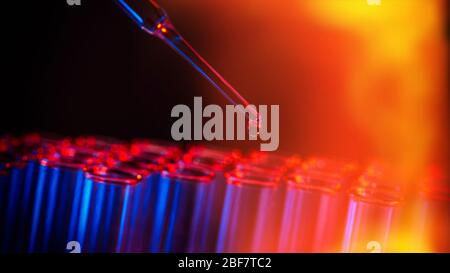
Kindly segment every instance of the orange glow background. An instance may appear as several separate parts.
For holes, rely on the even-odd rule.
[[[169,13],[173,22],[187,40],[251,102],[258,104],[280,104],[280,150],[297,151],[303,154],[322,154],[360,159],[379,158],[395,165],[407,176],[405,180],[409,180],[422,172],[429,162],[448,162],[447,93],[447,73],[446,2],[439,0],[381,0],[380,5],[369,5],[368,0],[293,0],[289,1],[229,0],[202,1],[198,0],[168,1],[160,0],[161,4]],[[198,85],[204,95],[212,104],[218,95],[206,82],[200,81]]]
[[[448,38],[446,33],[447,3],[443,0],[381,0],[379,5],[370,5],[367,0],[292,0],[288,1],[270,0],[263,1],[257,0],[188,0],[176,1],[160,0],[160,4],[168,11],[174,24],[190,43],[253,104],[280,104],[280,150],[288,152],[297,152],[302,155],[319,154],[342,157],[365,161],[376,159],[386,162],[394,168],[393,180],[400,181],[410,187],[417,185],[430,164],[437,164],[445,168],[449,165],[448,152],[448,88],[447,84]],[[207,103],[215,103],[218,95],[205,81],[199,81],[198,85]],[[407,242],[396,242],[401,245]]]

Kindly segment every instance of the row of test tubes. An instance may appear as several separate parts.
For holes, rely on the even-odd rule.
[[[295,156],[256,152],[244,154],[238,151],[194,145],[182,148],[176,144],[149,140],[136,140],[127,142],[106,138],[84,136],[73,138],[44,137],[38,134],[30,134],[20,137],[0,137],[0,252],[66,252],[70,244],[75,242],[82,252],[217,252],[221,253],[238,252],[365,252],[421,251],[445,252],[450,250],[449,229],[449,192],[445,177],[430,177],[410,195],[377,166],[369,166],[319,157],[302,158]]]

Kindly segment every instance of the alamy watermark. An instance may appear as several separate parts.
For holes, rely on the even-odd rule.
[[[66,0],[66,3],[70,6],[80,6],[81,4],[81,0]]]
[[[193,115],[189,106],[181,104],[174,106],[171,112],[171,117],[179,118],[173,124],[171,130],[171,135],[173,139],[177,141],[184,140],[205,140],[209,141],[216,140],[247,140],[246,136],[248,135],[248,140],[261,141],[260,148],[261,151],[274,151],[278,149],[279,143],[279,105],[270,105],[270,131],[269,128],[269,106],[260,104],[258,108],[254,105],[249,105],[245,107],[242,105],[226,105],[225,110],[225,115],[223,109],[219,105],[211,104],[203,108],[202,97],[194,97],[194,108]],[[203,118],[209,118],[204,124],[203,123]],[[224,126],[224,117],[226,121]],[[193,122],[193,131],[192,128],[192,120]]]

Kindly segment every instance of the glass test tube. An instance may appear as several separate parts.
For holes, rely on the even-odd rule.
[[[157,184],[157,190],[158,198],[155,210],[154,226],[149,250],[152,252],[203,252],[207,251],[202,247],[209,245],[208,241],[208,235],[202,231],[210,226],[211,214],[205,209],[209,206],[208,197],[212,181],[214,177],[214,173],[204,168],[190,164],[181,161],[176,164],[170,164],[166,165],[166,169],[162,172],[161,177]]]
[[[295,156],[289,156],[278,154],[269,153],[261,152],[251,152],[250,155],[242,159],[240,163],[235,168],[242,170],[246,169],[250,171],[260,171],[269,172],[273,174],[283,174],[288,172],[298,167],[301,161],[299,157]]]
[[[8,185],[6,189],[6,197],[3,203],[5,212],[4,217],[2,220],[3,229],[2,232],[3,239],[2,246],[2,252],[13,252],[17,251],[16,241],[19,235],[18,233],[19,225],[19,216],[18,212],[20,207],[21,199],[21,193],[24,180],[25,171],[26,163],[20,160],[9,163]]]
[[[209,147],[199,146],[192,147],[184,156],[183,159],[186,162],[206,168],[215,172],[215,176],[213,181],[211,184],[207,203],[209,204],[206,208],[208,215],[211,215],[211,221],[209,226],[203,226],[204,230],[202,232],[206,234],[208,238],[207,240],[208,244],[200,248],[207,252],[213,252],[215,251],[218,232],[220,224],[221,216],[225,194],[226,188],[226,183],[225,172],[232,169],[236,161],[240,158],[240,154],[236,151],[228,151]]]
[[[310,157],[301,164],[302,169],[307,170],[314,170],[321,171],[327,173],[332,173],[338,175],[342,178],[342,188],[345,190],[349,189],[351,186],[357,179],[360,174],[360,169],[357,163],[350,161],[324,157]]]
[[[77,228],[74,237],[69,239],[80,242],[81,248],[81,252],[91,253],[96,252],[106,253],[115,252],[120,252],[123,248],[123,246],[131,236],[130,221],[133,210],[132,206],[134,198],[139,198],[143,185],[140,181],[144,178],[141,173],[128,171],[130,170],[119,167],[109,167],[102,165],[97,165],[89,167],[85,171],[85,179],[83,186],[80,203],[80,207],[76,222]]]
[[[272,252],[276,249],[277,231],[277,222],[273,220],[280,214],[280,204],[282,204],[282,197],[278,191],[279,183],[279,176],[272,176],[259,172],[255,173],[249,172],[235,171],[227,174],[227,186],[216,250],[217,253],[232,252]]]
[[[118,250],[121,252],[142,252],[147,251],[148,246],[146,242],[150,242],[150,237],[152,233],[154,222],[154,216],[155,208],[158,198],[156,190],[156,184],[160,178],[160,172],[167,159],[163,156],[158,156],[146,154],[138,156],[134,156],[130,160],[120,163],[118,166],[127,170],[133,170],[143,172],[144,176],[141,183],[143,184],[136,192],[132,205],[132,211],[129,224],[130,226],[129,239],[123,244],[121,249]]]
[[[3,160],[6,164],[4,185],[5,195],[2,199],[2,206],[0,210],[3,210],[1,221],[2,223],[1,232],[2,240],[1,238],[0,250],[6,252],[17,252],[26,251],[23,246],[24,242],[23,235],[26,226],[23,226],[22,213],[23,204],[29,200],[24,197],[24,191],[30,179],[29,170],[32,164],[28,161],[31,155],[29,148],[24,146],[22,139],[9,137],[3,138],[0,144],[0,149],[3,150],[3,154],[8,156],[9,160],[5,161]]]
[[[389,249],[389,237],[395,222],[399,215],[402,202],[402,194],[394,188],[390,188],[384,185],[379,187],[374,185],[370,186],[357,186],[351,190],[349,202],[342,252],[383,252]]]
[[[308,170],[294,173],[288,176],[287,181],[287,187],[281,229],[281,233],[278,248],[279,252],[334,252],[339,250],[339,240],[341,232],[340,226],[345,222],[345,200],[341,191],[342,187],[342,178],[338,175],[326,173],[314,170]]]
[[[132,156],[152,156],[164,157],[165,161],[171,162],[173,163],[178,161],[181,156],[181,150],[178,145],[173,144],[160,141],[149,140],[143,139],[139,139],[141,140],[136,140],[132,141],[130,151]]]
[[[6,142],[5,140],[4,147],[0,147],[0,148],[4,148],[0,152],[0,248],[0,252],[8,252],[7,243],[8,239],[6,235],[6,231],[7,227],[6,225],[8,212],[7,208],[8,204],[9,197],[8,199],[10,184],[11,186],[10,179],[10,168],[12,160],[11,156],[6,152]]]
[[[13,148],[15,156],[13,177],[15,181],[9,204],[12,209],[7,228],[6,234],[8,242],[7,247],[9,251],[18,252],[27,252],[30,239],[29,237],[32,225],[32,215],[34,200],[34,194],[37,184],[39,168],[39,161],[44,154],[48,154],[55,150],[55,145],[62,145],[66,142],[53,138],[44,138],[38,134],[29,134],[23,136],[16,141]]]
[[[128,247],[127,251],[140,252],[149,251],[151,243],[151,238],[154,231],[155,219],[155,208],[160,200],[158,193],[162,168],[167,164],[177,162],[181,156],[181,152],[180,148],[172,143],[145,139],[138,139],[132,141],[130,150],[131,154],[130,160],[126,164],[130,163],[135,164],[146,170],[150,171],[149,176],[142,182],[147,185],[143,191],[143,200],[137,209],[140,215],[136,222],[137,230],[133,235],[132,243]]]
[[[450,236],[448,229],[450,226],[450,188],[448,184],[448,180],[444,181],[439,181],[442,183],[429,183],[423,187],[419,194],[419,211],[417,219],[416,217],[417,236],[420,238],[418,247],[419,251],[446,253],[450,252]]]
[[[40,162],[37,181],[34,188],[31,218],[31,226],[28,249],[29,252],[64,252],[69,238],[75,231],[76,226],[73,221],[78,213],[84,179],[83,170],[87,165],[95,163],[100,158],[96,151],[73,146],[57,148],[56,152],[46,155]]]

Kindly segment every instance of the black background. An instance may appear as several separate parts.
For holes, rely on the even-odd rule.
[[[35,270],[40,266],[47,271],[51,269],[58,270],[71,270],[75,272],[98,269],[102,271],[118,271],[134,272],[138,271],[153,272],[252,272],[379,272],[385,272],[388,268],[399,272],[408,271],[422,267],[438,272],[444,269],[450,255],[446,254],[376,254],[89,254],[55,254],[12,255],[4,256],[4,267],[9,263],[17,269],[21,268]],[[215,266],[208,271],[203,268],[179,268],[178,263],[181,258],[183,261],[186,257],[190,259],[211,259],[215,261],[220,261],[224,258],[257,257],[271,258],[271,268],[224,268]]]
[[[170,111],[175,104],[192,104],[193,95],[200,95],[193,85],[194,80],[199,80],[200,76],[181,58],[161,41],[144,33],[110,0],[82,1],[82,6],[70,6],[63,0],[53,1],[10,1],[2,3],[4,36],[2,42],[6,47],[3,52],[4,79],[0,98],[2,123],[0,133],[8,133],[19,134],[32,131],[49,132],[71,136],[83,134],[91,134],[111,136],[121,138],[148,137],[164,139],[170,139],[170,130],[173,120],[170,116]]]

